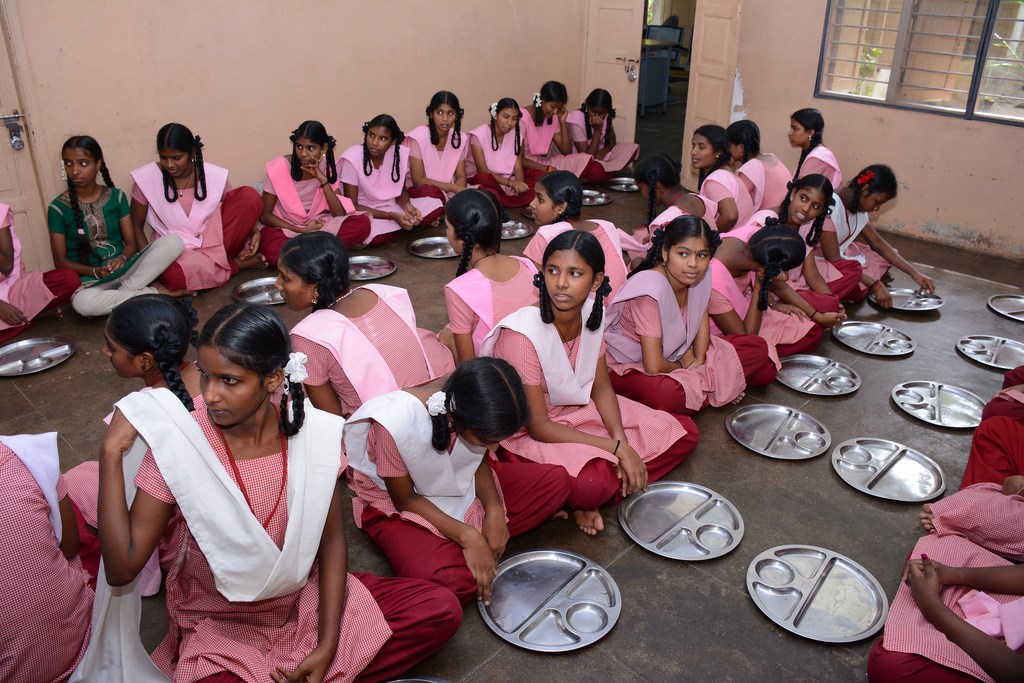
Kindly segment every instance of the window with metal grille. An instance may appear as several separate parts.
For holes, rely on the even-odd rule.
[[[932,111],[960,117],[1024,124],[1024,0],[829,0],[816,91],[817,96],[879,103],[898,107]]]

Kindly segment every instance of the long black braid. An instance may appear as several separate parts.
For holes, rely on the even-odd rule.
[[[607,134],[606,138],[613,136],[612,127],[613,121],[616,115],[615,109],[612,105],[612,98],[610,93],[606,90],[599,88],[592,91],[581,105],[580,109],[584,114],[584,122],[587,140],[590,141],[594,133],[589,120],[589,108],[594,107],[601,109],[605,109],[608,113],[607,126]]]
[[[521,117],[521,110],[519,104],[515,99],[508,97],[504,97],[496,102],[494,113],[490,118],[491,145],[492,151],[498,151],[499,147],[496,136],[495,126],[497,114],[505,109],[514,109],[518,117]],[[521,146],[521,136],[519,119],[517,118],[515,130],[515,144],[514,148],[515,154],[518,158]]]
[[[648,216],[646,224],[650,226],[656,215],[656,199],[658,182],[666,190],[678,187],[680,181],[679,172],[681,165],[663,153],[657,153],[639,160],[634,167],[634,179],[639,183],[647,184],[648,190]]]
[[[635,274],[651,268],[663,261],[664,252],[683,240],[694,238],[703,238],[708,246],[711,256],[715,254],[722,241],[720,233],[714,229],[702,218],[686,214],[677,217],[664,226],[653,230],[651,238],[651,245],[641,263],[629,273],[627,277],[631,277]]]
[[[559,234],[549,242],[544,252],[542,263],[546,264],[551,255],[557,251],[568,250],[576,251],[591,268],[595,276],[604,272],[605,264],[604,252],[597,238],[592,233],[575,230],[570,230]],[[604,307],[604,300],[612,291],[609,278],[605,276],[595,293],[594,307],[586,322],[587,330],[596,331],[600,326],[603,319]],[[553,308],[547,288],[542,269],[540,273],[535,274],[533,281],[539,292],[540,313],[542,322],[549,324],[554,320]]]
[[[69,176],[66,181],[69,200],[77,230],[78,261],[84,264],[87,257],[93,253],[93,251],[87,226],[85,225],[84,214],[81,208],[78,198],[77,189]]]
[[[804,242],[797,231],[785,225],[766,226],[751,236],[748,244],[752,258],[764,267],[764,273],[761,279],[761,289],[757,307],[764,312],[768,307],[768,298],[772,281],[782,272],[800,266],[806,255]]]
[[[500,253],[501,235],[501,207],[493,194],[475,189],[469,189],[455,195],[445,206],[447,220],[453,226],[456,237],[463,242],[462,252],[456,275],[461,276],[470,269],[473,250],[478,244],[486,253]]]
[[[539,93],[541,102],[557,102],[566,103],[568,99],[566,87],[561,83],[557,81],[547,81],[541,87]],[[536,126],[541,126],[544,121],[541,109],[541,105],[534,102],[534,109],[533,120]],[[549,117],[546,123],[550,123],[553,117]]]
[[[519,374],[509,363],[501,359],[489,357],[477,357],[463,363],[448,377],[443,386],[444,413],[431,416],[432,429],[431,444],[436,451],[446,451],[451,441],[452,431],[459,433],[471,432],[477,439],[487,443],[499,442],[516,433],[525,423],[529,415],[528,404]]]

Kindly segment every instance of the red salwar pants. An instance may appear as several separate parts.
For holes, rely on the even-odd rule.
[[[492,173],[478,173],[468,180],[471,184],[478,185],[480,189],[492,193],[503,207],[510,208],[524,207],[530,204],[535,196],[534,187],[536,180],[546,173],[539,169],[529,168],[524,170],[524,182],[528,185],[528,189],[519,195],[507,195]]]
[[[1006,416],[1024,425],[1024,403],[1010,398],[997,395],[987,403],[982,413],[982,421],[997,416]],[[1019,366],[1005,373],[1002,389],[1006,389],[1024,384],[1024,366]]]
[[[371,222],[369,216],[362,214],[346,216],[341,225],[337,237],[348,247],[362,244],[370,234],[371,228]],[[289,238],[281,228],[265,226],[261,229],[260,247],[259,251],[266,259],[268,264],[273,267],[277,266],[280,253]]]
[[[1024,424],[1005,416],[995,416],[981,422],[975,431],[972,440],[971,448],[964,475],[960,488],[962,489],[974,484],[988,482],[1001,485],[1007,477],[1024,474]]]
[[[921,655],[889,651],[882,646],[882,640],[880,637],[869,652],[867,666],[868,683],[977,683],[978,679],[965,673],[941,665]]]

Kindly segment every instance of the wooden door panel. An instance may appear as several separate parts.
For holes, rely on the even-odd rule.
[[[639,69],[640,47],[642,39],[644,4],[643,0],[591,0],[587,5],[586,55],[584,66],[583,92],[580,101],[596,87],[610,91],[616,111],[615,128],[617,139],[621,142],[629,142],[634,140],[639,80],[630,82],[627,77],[625,60],[634,59]],[[577,105],[571,101],[569,106]]]

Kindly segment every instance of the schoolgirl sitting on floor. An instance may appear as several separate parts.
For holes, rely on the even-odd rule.
[[[593,176],[599,177],[603,175],[603,169],[589,153],[575,152],[567,123],[568,111],[566,107],[568,97],[565,85],[556,81],[548,81],[535,93],[531,104],[525,107],[522,121],[525,158],[524,166],[549,172],[553,170],[566,170],[581,178],[588,179]]]
[[[98,142],[90,136],[73,136],[64,143],[62,150],[63,173],[68,189],[51,202],[47,214],[51,250],[55,265],[75,271],[84,285],[72,298],[72,307],[82,316],[106,315],[118,304],[140,294],[181,294],[164,288],[157,280],[182,253],[185,244],[179,235],[167,234],[155,240],[146,248],[136,243],[136,235],[131,223],[128,199],[113,183]],[[97,183],[97,175],[102,175],[104,186]]]
[[[735,226],[744,226],[754,213],[754,205],[750,194],[730,167],[729,141],[725,129],[716,125],[705,125],[696,129],[692,137],[690,157],[692,165],[699,170],[699,193],[717,204],[716,226],[720,231],[727,232]]]
[[[644,245],[622,231],[609,221],[600,219],[580,220],[583,196],[583,191],[579,179],[567,171],[552,171],[538,179],[535,189],[536,196],[531,206],[534,210],[537,223],[541,226],[523,251],[524,255],[539,265],[549,243],[555,236],[567,231],[577,230],[592,233],[597,239],[604,253],[604,271],[609,280],[611,289],[609,296],[613,296],[625,283],[628,270],[622,255],[624,249],[643,250]]]
[[[871,215],[896,196],[898,186],[892,168],[876,163],[860,171],[853,180],[835,194],[836,207],[825,226],[817,256],[837,267],[848,259],[861,264],[863,272],[857,288],[846,294],[849,299],[859,300],[872,293],[881,306],[889,308],[892,300],[885,285],[892,279],[888,270],[893,266],[909,275],[922,290],[929,293],[935,290],[935,281],[919,272],[870,225]]]
[[[453,335],[457,362],[461,363],[476,356],[481,342],[497,321],[523,307],[538,302],[538,293],[532,282],[537,267],[526,257],[500,255],[502,225],[499,204],[491,193],[470,189],[459,193],[447,204],[445,218],[449,242],[461,255],[455,279],[447,284],[444,291],[450,330]]]
[[[438,91],[431,99],[426,109],[427,124],[415,128],[405,135],[408,148],[411,185],[407,190],[410,198],[433,197],[445,203],[454,195],[467,187],[466,159],[470,146],[467,136],[462,136],[461,125],[464,113],[455,94],[447,91]]]
[[[368,401],[350,418],[345,429],[345,445],[352,467],[348,481],[357,496],[352,508],[357,523],[386,555],[396,575],[426,579],[451,589],[465,604],[474,597],[489,605],[491,584],[508,539],[532,529],[556,515],[568,498],[569,482],[566,470],[550,464],[494,462],[490,454],[500,442],[520,429],[527,418],[527,402],[519,376],[509,364],[499,359],[480,357],[461,364],[447,379],[437,379],[421,386],[393,392]]]
[[[755,211],[774,208],[780,205],[788,192],[788,184],[793,176],[783,162],[773,154],[761,152],[759,127],[752,121],[745,119],[730,124],[727,129],[732,168],[750,194]]]
[[[598,508],[646,488],[647,483],[663,477],[696,448],[698,430],[690,418],[655,410],[614,394],[605,361],[603,302],[611,288],[604,273],[604,253],[596,237],[589,233],[572,230],[555,236],[544,251],[542,272],[535,279],[540,291],[540,307],[528,306],[501,320],[484,341],[480,353],[504,359],[515,367],[523,381],[530,412],[524,429],[502,441],[499,457],[511,462],[537,462],[562,466],[571,478],[568,502],[582,531],[592,536],[605,528]]]
[[[809,352],[818,344],[826,328],[841,323],[842,314],[817,312],[810,318],[783,305],[769,308],[769,295],[773,287],[787,286],[788,271],[801,265],[806,254],[805,242],[794,229],[780,224],[761,228],[750,226],[724,236],[711,266],[713,288],[718,295],[712,297],[709,306],[713,334],[758,334],[768,342],[769,352],[777,367],[781,367],[780,356]]]
[[[338,415],[349,416],[367,399],[404,387],[415,386],[448,373],[455,367],[452,353],[434,333],[417,327],[415,312],[406,290],[392,286],[373,284],[352,288],[349,279],[348,255],[342,243],[328,235],[317,232],[298,236],[288,241],[281,253],[278,267],[279,275],[276,285],[289,309],[296,311],[312,308],[312,312],[292,328],[291,334],[294,349],[308,356],[306,390],[315,407]]]
[[[609,305],[606,338],[611,381],[616,393],[651,407],[677,414],[691,415],[707,405],[720,406],[740,399],[747,384],[762,385],[774,380],[776,370],[770,358],[766,341],[755,335],[730,335],[724,338],[711,336],[707,310],[713,290],[709,264],[722,238],[701,219],[693,216],[681,216],[655,230],[649,253]]]
[[[819,110],[812,108],[805,108],[796,111],[791,115],[788,139],[791,146],[801,150],[801,154],[793,176],[794,180],[810,174],[820,174],[826,176],[835,188],[841,187],[843,175],[835,155],[823,142],[824,118]]]
[[[544,173],[544,169],[524,166],[521,125],[522,112],[515,99],[504,97],[489,106],[490,122],[470,131],[471,156],[468,171],[470,182],[493,194],[503,206],[511,208],[527,206],[534,198],[534,183]]]
[[[656,153],[640,160],[634,167],[633,177],[643,198],[648,202],[648,207],[645,226],[632,231],[633,237],[645,245],[649,244],[653,227],[663,226],[680,215],[690,215],[702,218],[710,225],[716,225],[718,207],[716,203],[698,194],[689,192],[681,186],[680,177],[681,164],[662,153]],[[647,247],[641,250],[625,249],[631,261],[647,256]]]
[[[440,216],[443,206],[441,200],[431,197],[410,198],[406,190],[406,182],[409,169],[409,158],[402,151],[402,143],[405,137],[394,118],[387,114],[379,114],[362,126],[363,144],[350,147],[343,152],[338,163],[338,174],[344,186],[344,194],[358,210],[371,215],[371,231],[366,244],[383,244],[393,239],[399,230],[410,230],[420,225],[432,223]]]
[[[351,200],[338,194],[340,187],[335,158],[335,140],[319,121],[306,120],[291,132],[292,153],[267,162],[262,199],[260,251],[271,266],[276,266],[281,248],[289,238],[301,233],[319,230],[335,236],[349,246],[360,244],[366,241],[371,229],[370,219],[364,214],[353,215],[355,208]]]
[[[624,169],[638,156],[639,145],[632,143],[617,143],[613,123],[616,114],[612,101],[612,95],[606,90],[598,88],[591,91],[578,110],[574,110],[567,115],[566,122],[572,142],[578,152],[589,154],[602,170],[590,168],[584,173],[586,182],[597,183],[603,182]]]
[[[316,409],[304,400],[301,356],[290,355],[287,329],[271,309],[252,304],[234,304],[218,311],[202,329],[198,354],[203,390],[190,413],[174,395],[163,389],[122,398],[102,444],[100,469],[100,525],[107,578],[113,585],[131,583],[167,527],[179,551],[167,577],[168,635],[151,656],[163,674],[182,682],[260,680],[376,681],[393,677],[440,647],[457,629],[462,615],[451,592],[424,582],[348,574],[339,477],[348,464],[341,447],[343,419]],[[154,448],[146,453],[135,481],[139,489],[130,510],[125,500],[121,456],[139,436]],[[288,380],[279,410],[270,398]]]
[[[228,170],[203,161],[202,141],[182,124],[168,123],[158,131],[156,141],[159,162],[150,163],[131,172],[134,183],[131,193],[130,213],[137,246],[147,244],[146,225],[152,229],[155,238],[174,233],[183,240],[185,247],[181,255],[160,277],[160,282],[171,291],[196,291],[214,288],[224,283],[241,268],[266,268],[266,260],[258,251],[260,234],[256,220],[260,214],[262,205],[258,193],[251,187],[230,188]]]
[[[0,343],[17,335],[38,319],[44,311],[52,311],[53,317],[62,318],[60,306],[68,302],[81,284],[78,274],[68,268],[59,268],[44,272],[27,271],[21,260],[21,244],[13,228],[13,213],[9,205],[0,203]]]

